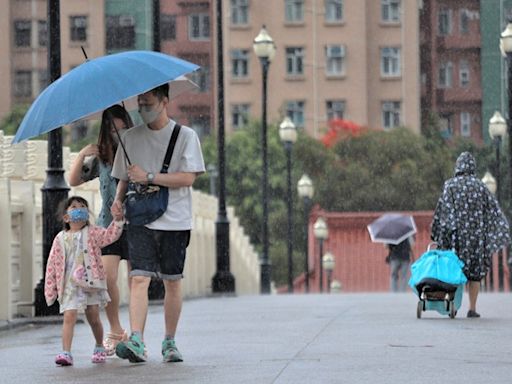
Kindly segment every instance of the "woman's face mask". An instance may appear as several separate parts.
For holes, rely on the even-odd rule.
[[[81,208],[74,208],[67,211],[67,213],[71,222],[76,222],[87,221],[89,218],[89,213],[87,208],[83,207]]]
[[[154,107],[150,106],[142,105],[139,108],[139,113],[142,119],[145,124],[150,124],[154,122],[158,117],[162,110],[158,110],[158,105]]]

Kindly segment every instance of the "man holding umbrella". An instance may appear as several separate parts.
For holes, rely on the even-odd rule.
[[[165,335],[162,344],[162,353],[164,362],[177,362],[183,360],[174,340],[182,305],[181,288],[186,252],[192,226],[191,187],[198,175],[206,171],[199,140],[195,131],[188,127],[181,126],[167,173],[160,173],[171,136],[178,125],[166,115],[169,102],[169,85],[165,84],[138,96],[139,112],[145,124],[133,128],[122,137],[123,147],[119,146],[114,162],[112,175],[119,180],[115,201],[112,206],[112,212],[116,214],[123,211],[123,203],[129,182],[145,185],[150,184],[169,188],[169,196],[167,209],[163,215],[147,225],[128,225],[128,242],[132,276],[129,310],[130,315],[131,335],[128,341],[118,344],[115,352],[120,358],[127,359],[131,362],[143,362],[147,359],[143,337],[148,308],[148,290],[151,278],[157,276],[163,280],[165,291],[164,303]]]
[[[411,243],[412,238],[407,238],[397,245],[393,244],[387,244],[389,251],[386,261],[389,265],[391,270],[391,278],[390,284],[392,292],[405,292],[406,290],[408,272],[412,254]]]

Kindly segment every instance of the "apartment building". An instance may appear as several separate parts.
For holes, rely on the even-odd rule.
[[[11,110],[13,106],[20,104],[29,104],[49,83],[47,67],[47,48],[48,36],[47,13],[47,0],[0,0],[0,51],[3,57],[0,61],[0,81],[3,85],[3,90],[0,94],[0,119],[6,116]],[[88,0],[60,1],[61,53],[61,69],[63,74],[83,62],[84,58],[81,48],[82,46],[90,57],[100,56],[104,54],[105,41],[104,2],[100,0],[92,2]]]
[[[482,88],[481,63],[480,1],[476,0],[429,0],[423,2],[423,7],[420,18],[421,65],[422,81],[421,93],[422,115],[425,124],[430,113],[434,113],[440,118],[441,132],[445,138],[462,137],[469,138],[478,143],[482,143],[483,135],[483,129],[487,129],[487,124],[482,121]],[[496,48],[499,42],[497,38]]]
[[[482,126],[483,136],[486,141],[490,141],[488,130],[489,121],[495,111],[499,111],[506,119],[509,114],[507,96],[507,63],[505,58],[501,54],[499,47],[499,39],[508,22],[508,18],[512,15],[512,0],[488,0],[480,2],[480,14],[481,50],[482,106]]]
[[[315,137],[321,136],[331,118],[344,118],[374,129],[391,129],[397,126],[405,126],[415,132],[420,132],[419,35],[419,1],[414,0],[282,0],[270,2],[242,0],[224,0],[224,47],[226,128],[231,131],[242,127],[249,117],[261,119],[262,103],[262,70],[258,59],[253,52],[252,45],[263,24],[276,43],[277,51],[270,65],[268,75],[268,114],[270,123],[279,123],[287,114],[297,126]]]
[[[108,54],[129,50],[153,50],[153,4],[152,0],[105,0],[105,35],[104,39],[105,43],[105,51]]]
[[[212,2],[208,0],[192,0],[182,1],[160,0],[160,29],[161,51],[192,62],[201,66],[200,70],[194,73],[190,77],[199,87],[197,91],[185,93],[173,99],[171,93],[170,115],[178,121],[189,126],[195,130],[200,137],[211,133],[214,129],[215,123],[213,85],[211,73],[214,67],[213,42],[213,35],[214,27],[210,21],[214,20],[212,13]]]

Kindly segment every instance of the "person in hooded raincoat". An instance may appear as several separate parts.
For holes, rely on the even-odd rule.
[[[492,254],[510,242],[509,225],[495,198],[482,181],[476,177],[476,160],[470,152],[462,152],[456,162],[454,176],[445,182],[442,194],[438,200],[433,219],[431,237],[438,245],[439,249],[454,249],[457,255],[464,263],[463,271],[468,280],[469,308],[467,317],[481,317],[476,311],[476,304],[480,286],[480,282],[486,275],[489,269]]]

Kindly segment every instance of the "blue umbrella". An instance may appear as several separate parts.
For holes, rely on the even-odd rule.
[[[126,99],[148,91],[158,86],[198,69],[197,65],[169,55],[151,51],[128,51],[88,60],[56,80],[43,91],[32,104],[22,121],[12,142],[16,143],[30,138],[35,137],[103,110]]]

